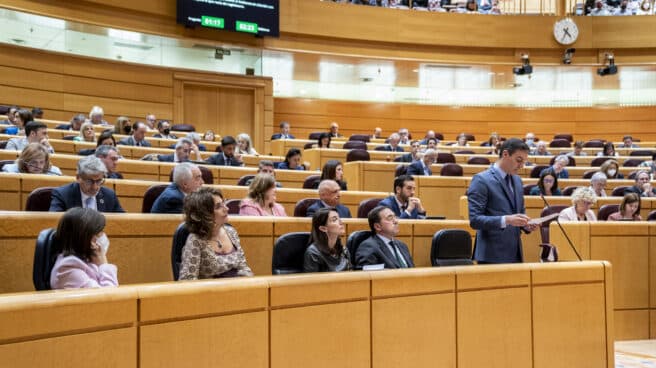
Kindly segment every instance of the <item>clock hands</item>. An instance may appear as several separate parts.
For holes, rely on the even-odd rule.
[[[561,41],[565,41],[565,36],[569,37],[571,39],[572,37],[569,32],[569,31],[568,27],[564,27],[566,28],[563,28],[563,36],[561,37]]]

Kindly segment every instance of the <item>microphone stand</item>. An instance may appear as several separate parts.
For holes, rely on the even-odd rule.
[[[559,217],[556,217],[556,222],[558,225],[561,231],[565,237],[572,250],[573,250],[579,261],[582,261],[582,258],[571,240],[559,221]],[[543,201],[546,206],[549,207],[551,206],[549,204],[542,193],[540,193],[540,197]]]

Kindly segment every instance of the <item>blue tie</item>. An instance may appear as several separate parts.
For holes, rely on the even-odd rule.
[[[505,176],[505,181],[510,193],[511,200],[511,204],[514,208],[515,206],[515,195],[513,186],[512,182],[512,178],[510,174],[509,174]]]

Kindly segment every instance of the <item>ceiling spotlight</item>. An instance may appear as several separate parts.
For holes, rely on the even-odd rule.
[[[513,73],[516,75],[528,75],[532,74],[533,68],[530,64],[529,54],[522,54],[521,57],[522,62],[522,66],[516,67],[513,68]]]
[[[573,55],[576,51],[576,49],[574,48],[570,48],[566,49],[562,60],[563,64],[567,65],[571,64]]]
[[[612,53],[606,53],[605,56],[605,65],[603,68],[599,68],[597,69],[597,73],[599,76],[614,75],[617,73],[618,69],[614,61],[614,54]]]

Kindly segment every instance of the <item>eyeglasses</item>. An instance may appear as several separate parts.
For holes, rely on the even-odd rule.
[[[93,180],[95,179],[82,179],[83,183],[84,183],[88,186],[97,185],[99,186],[105,183],[105,178],[100,178],[102,179]]]
[[[40,169],[43,169],[46,164],[46,161],[30,161],[25,164],[29,167]]]

